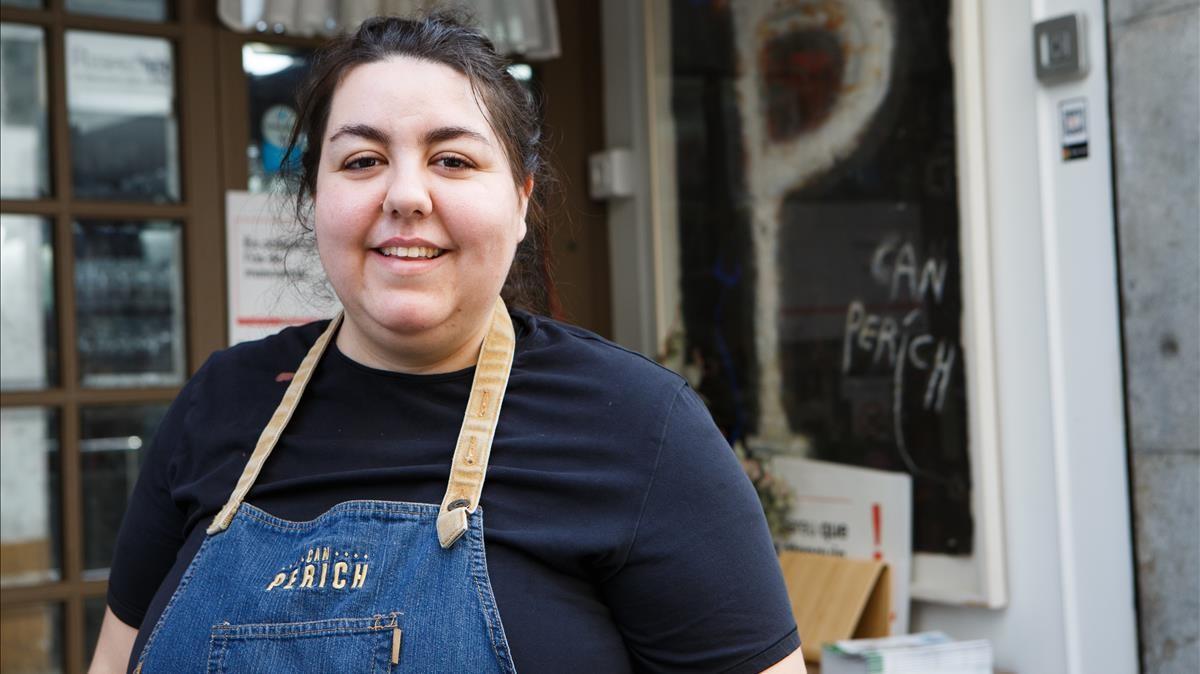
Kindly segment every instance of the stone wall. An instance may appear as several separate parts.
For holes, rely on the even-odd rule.
[[[1108,0],[1115,186],[1121,282],[1128,427],[1130,445],[1142,668],[1148,674],[1200,671],[1200,318],[1200,50],[1200,3],[1195,0]]]

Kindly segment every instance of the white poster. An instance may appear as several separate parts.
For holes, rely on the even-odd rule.
[[[881,559],[891,566],[892,599],[891,634],[902,634],[908,632],[912,549],[912,484],[910,475],[778,455],[771,459],[774,472],[794,488],[797,499],[789,519],[795,530],[784,547],[806,552],[860,559]]]
[[[165,39],[82,31],[68,31],[66,35],[68,108],[74,112],[107,113],[124,116],[135,115],[171,116],[174,103],[174,67],[171,41]],[[77,126],[78,120],[72,119],[72,124]]]
[[[3,585],[18,585],[53,581],[59,578],[51,541],[56,529],[52,524],[51,500],[59,497],[51,491],[57,481],[52,479],[51,468],[55,461],[49,457],[58,449],[52,445],[50,424],[57,418],[43,407],[6,407],[0,410],[0,444],[5,449],[0,454],[0,549],[18,545],[30,546],[31,553],[45,560],[40,567],[16,563],[15,573],[5,568]]]
[[[229,344],[262,338],[291,325],[299,325],[334,316],[340,308],[331,292],[323,291],[324,275],[315,252],[290,247],[300,229],[288,207],[269,194],[229,190],[226,194],[226,232],[229,321]]]
[[[45,284],[48,274],[46,267],[49,260],[43,258],[48,247],[42,218],[35,216],[4,214],[0,216],[0,318],[0,385],[4,390],[43,389],[50,385],[47,369],[47,342],[45,314],[48,301]]]

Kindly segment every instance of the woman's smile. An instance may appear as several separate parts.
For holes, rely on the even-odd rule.
[[[449,259],[451,251],[422,239],[408,239],[394,237],[370,249],[374,255],[368,256],[374,263],[381,266],[385,273],[407,276],[420,275],[431,271]]]
[[[408,247],[396,246],[394,247],[385,247],[377,249],[380,253],[387,257],[396,257],[404,259],[431,259],[440,256],[444,251],[439,248],[415,247]]]
[[[405,276],[424,274],[438,267],[443,261],[444,254],[440,249],[412,248],[397,247],[374,249],[370,258],[373,263],[380,266],[387,273]],[[431,254],[424,251],[436,251]]]

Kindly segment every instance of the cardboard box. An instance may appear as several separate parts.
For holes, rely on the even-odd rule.
[[[819,663],[822,644],[843,639],[888,636],[891,611],[891,574],[888,564],[878,560],[862,560],[798,552],[784,551],[779,558],[802,643],[805,662]]]

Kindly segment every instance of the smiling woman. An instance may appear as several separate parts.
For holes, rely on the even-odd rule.
[[[400,56],[356,67],[343,77],[330,104],[326,138],[317,167],[314,216],[318,250],[330,281],[346,308],[347,318],[337,337],[338,348],[356,361],[383,369],[431,373],[456,371],[474,363],[493,306],[508,273],[517,245],[526,235],[525,215],[534,180],[531,175],[515,185],[502,147],[477,101],[470,80],[447,65]],[[404,248],[405,255],[389,253]]]
[[[375,18],[318,57],[290,145],[307,138],[296,183],[298,215],[309,216],[322,264],[345,313],[212,355],[175,401],[149,451],[119,538],[109,583],[109,607],[92,670],[179,671],[292,671],[664,671],[803,672],[798,635],[759,501],[700,400],[679,376],[588,332],[544,317],[550,283],[536,245],[546,223],[535,216],[543,170],[537,110],[482,34],[443,14],[415,21]]]

